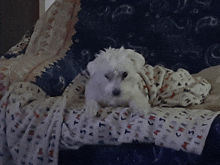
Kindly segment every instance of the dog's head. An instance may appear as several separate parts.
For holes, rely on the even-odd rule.
[[[121,49],[108,48],[110,49],[105,49],[105,51],[101,51],[100,54],[96,54],[96,59],[88,64],[87,68],[91,76],[96,72],[101,70],[99,69],[101,68],[105,68],[101,65],[103,64],[106,66],[107,68],[109,64],[112,67],[112,69],[126,69],[126,68],[134,71],[138,73],[139,73],[145,63],[145,60],[143,56],[133,50],[129,49],[124,49],[124,47],[119,48]],[[107,67],[106,64],[106,61],[108,63]]]
[[[96,59],[88,64],[87,68],[89,72],[92,79],[97,83],[99,88],[102,93],[104,101],[106,99],[112,100],[111,101],[110,105],[114,105],[117,106],[117,103],[122,105],[122,101],[128,100],[134,90],[136,90],[138,83],[140,80],[140,76],[139,74],[145,63],[145,59],[141,54],[137,53],[133,50],[129,49],[124,49],[123,47],[119,49],[110,48],[103,51],[96,55]]]

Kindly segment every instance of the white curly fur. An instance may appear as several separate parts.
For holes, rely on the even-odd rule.
[[[125,107],[129,106],[131,109],[136,110],[148,111],[149,107],[148,100],[143,94],[140,89],[140,85],[142,80],[140,73],[145,63],[145,60],[143,56],[130,49],[124,49],[123,47],[119,49],[110,48],[105,50],[96,55],[96,59],[88,64],[87,68],[90,74],[90,79],[87,84],[85,93],[86,97],[86,112],[92,115],[96,115],[100,107],[106,107],[110,106],[115,107]]]

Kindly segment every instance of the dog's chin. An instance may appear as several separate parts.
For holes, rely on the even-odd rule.
[[[129,101],[123,99],[123,97],[121,96],[115,97],[113,96],[109,98],[108,101],[104,102],[102,102],[99,104],[103,107],[115,107],[113,108],[120,107],[128,107],[129,105]]]

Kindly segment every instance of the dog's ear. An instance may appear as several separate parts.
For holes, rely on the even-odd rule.
[[[89,71],[90,76],[91,76],[96,72],[97,68],[96,66],[95,68],[95,61],[91,61],[93,62],[89,62],[87,66],[87,70]]]
[[[132,50],[129,50],[129,53],[127,55],[128,58],[132,61],[137,72],[141,72],[142,68],[143,67],[145,63],[145,59],[144,58],[141,54],[137,53]]]

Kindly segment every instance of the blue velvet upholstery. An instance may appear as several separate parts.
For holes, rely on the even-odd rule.
[[[65,58],[57,62],[43,73],[42,76],[37,78],[36,84],[43,88],[48,94],[54,96],[62,94],[64,89],[77,74],[81,70],[85,69],[89,61],[94,60],[94,54],[105,48],[111,47],[118,48],[122,46],[126,48],[134,49],[145,57],[146,63],[153,65],[160,64],[175,71],[179,68],[187,69],[191,73],[196,73],[208,67],[220,64],[220,14],[219,10],[220,4],[219,0],[177,0],[179,1],[166,0],[81,0],[81,9],[78,14],[79,20],[75,26],[76,34],[72,37],[73,44],[67,52]],[[59,83],[60,75],[65,81],[61,89]],[[60,64],[62,69],[57,68]]]

